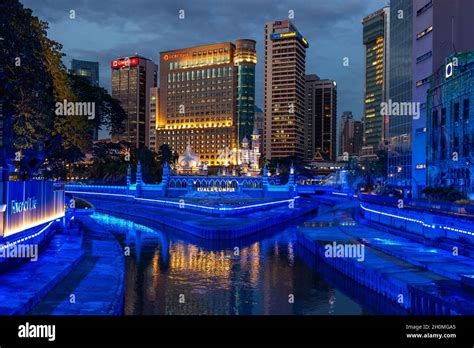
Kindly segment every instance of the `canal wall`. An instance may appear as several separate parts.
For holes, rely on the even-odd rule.
[[[360,226],[355,236],[346,233],[338,226],[312,228],[304,227],[297,229],[296,237],[299,244],[313,254],[316,259],[326,264],[362,285],[382,296],[396,305],[400,306],[412,314],[437,315],[474,314],[472,292],[468,290],[458,281],[452,280],[425,268],[423,264],[417,265],[412,264],[410,260],[404,260],[368,246],[365,247],[364,258],[362,262],[352,257],[326,257],[326,246],[335,242],[339,244],[361,244],[358,235],[366,235],[364,227]],[[346,225],[345,232],[349,231],[351,227]],[[459,264],[458,270],[462,270],[464,266]],[[434,263],[437,255],[432,255]]]
[[[248,212],[242,212],[238,215],[218,218],[208,215],[182,209],[160,207],[156,207],[145,202],[129,202],[122,200],[118,201],[114,201],[105,197],[94,196],[86,198],[94,206],[97,211],[112,214],[118,214],[132,218],[139,217],[155,223],[159,223],[164,225],[187,233],[200,238],[212,240],[234,240],[253,235],[264,229],[271,228],[287,221],[295,219],[316,210],[319,207],[317,203],[311,200],[303,199],[298,200],[295,204],[278,205],[270,209],[259,210]]]
[[[125,260],[124,251],[111,232],[106,230],[93,219],[86,214],[76,216],[83,232],[83,257],[80,263],[73,269],[39,302],[35,305],[30,314],[39,315],[123,315],[123,310],[125,287]],[[71,295],[74,295],[74,301],[71,301]]]
[[[403,232],[416,238],[430,242],[441,242],[452,241],[451,246],[457,244],[467,246],[466,251],[474,256],[474,228],[472,228],[474,220],[467,219],[460,216],[441,214],[436,212],[413,210],[409,208],[398,208],[363,202],[361,202],[359,212],[356,216],[358,219],[363,218],[365,223],[387,228],[394,230]]]

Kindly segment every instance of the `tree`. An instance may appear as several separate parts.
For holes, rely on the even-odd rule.
[[[169,145],[167,144],[163,144],[159,146],[158,158],[161,165],[164,165],[164,163],[169,163],[169,164],[173,163],[176,159],[176,157],[173,153]]]
[[[90,120],[91,128],[104,129],[104,128],[110,132],[113,130],[114,133],[122,133],[124,130],[124,125],[123,121],[128,117],[126,113],[121,106],[119,101],[111,96],[108,91],[101,87],[93,85],[87,79],[82,76],[78,76],[70,73],[68,76],[72,90],[79,102],[91,102],[95,104],[95,117]]]
[[[6,151],[10,157],[15,151],[21,178],[25,180],[31,178],[32,174],[56,151],[68,150],[75,147],[81,151],[85,149],[88,133],[86,118],[75,115],[71,116],[55,113],[55,102],[66,100],[74,102],[76,98],[71,89],[65,68],[61,61],[62,56],[60,44],[46,37],[48,24],[33,16],[30,9],[26,9],[16,0],[1,0],[0,5],[0,35],[3,39],[0,51],[0,60],[4,65],[4,73],[0,77],[0,94],[5,96],[3,111],[6,122],[12,125],[12,139]]]

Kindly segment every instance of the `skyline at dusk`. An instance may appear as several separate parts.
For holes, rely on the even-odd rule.
[[[159,52],[214,43],[228,42],[238,39],[252,39],[257,41],[256,93],[256,105],[263,110],[263,42],[265,22],[288,18],[290,9],[294,11],[293,22],[309,42],[306,60],[306,73],[334,80],[338,83],[338,120],[344,111],[352,111],[356,119],[361,119],[363,114],[364,48],[362,41],[362,18],[387,4],[387,1],[377,0],[364,1],[348,0],[324,2],[282,1],[275,4],[270,1],[242,1],[236,2],[204,1],[197,3],[189,1],[162,1],[142,0],[122,3],[66,0],[59,3],[53,0],[40,1],[26,0],[23,5],[32,9],[34,14],[50,24],[49,36],[63,45],[64,63],[69,69],[72,59],[99,61],[100,85],[111,91],[111,75],[110,62],[119,57],[138,54],[159,63]],[[76,19],[69,19],[70,9],[75,10]],[[179,19],[179,12],[182,8],[185,12],[185,19]],[[349,57],[349,66],[343,66],[344,57]],[[230,25],[228,18],[238,18],[239,18]]]
[[[134,347],[151,340],[159,345],[225,345],[222,336],[244,348],[249,342],[296,347],[309,340],[347,346],[438,346],[472,345],[472,320],[474,316],[474,20],[474,0],[0,0],[0,321],[1,347],[27,344],[126,345]]]

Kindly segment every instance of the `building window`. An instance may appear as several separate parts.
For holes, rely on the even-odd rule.
[[[464,99],[463,104],[463,119],[468,121],[469,117],[469,99]]]
[[[432,57],[432,51],[430,51],[426,53],[421,56],[419,56],[416,60],[416,62],[417,64],[431,57]]]
[[[433,5],[432,0],[430,0],[425,4],[427,5],[425,5],[417,11],[417,16],[421,15],[423,13],[427,10]]]
[[[430,26],[429,27],[422,31],[418,33],[416,39],[417,37],[417,41],[418,40],[422,38],[432,31],[434,27]]]
[[[470,140],[470,136],[469,134],[465,134],[463,140],[463,155],[464,157],[468,157],[470,154],[469,155]]]
[[[427,77],[421,80],[416,81],[416,87],[418,87],[422,86],[428,82],[429,81],[429,77]]]
[[[457,103],[454,103],[453,112],[453,118],[454,122],[458,122],[459,120],[459,115],[460,107],[459,103],[455,102]]]

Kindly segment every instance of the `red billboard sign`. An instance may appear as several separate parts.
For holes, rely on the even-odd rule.
[[[137,57],[133,57],[131,58],[127,58],[123,59],[115,60],[111,62],[111,68],[116,69],[118,69],[124,67],[130,67],[138,65],[139,61],[139,58]]]

